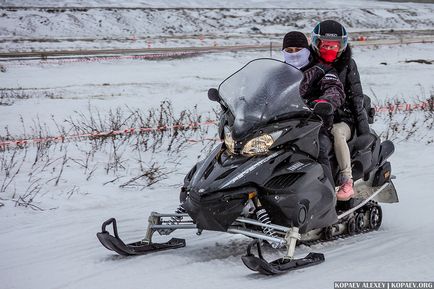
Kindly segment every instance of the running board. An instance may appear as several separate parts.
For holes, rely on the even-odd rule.
[[[373,200],[382,203],[395,203],[400,202],[395,188],[391,180],[380,187],[373,187],[369,184],[372,184],[372,181],[366,182],[362,180],[358,180],[354,183],[354,187],[356,194],[355,198],[363,199],[367,199],[369,198]],[[373,195],[375,195],[374,198],[370,198]],[[382,192],[378,192],[379,189]],[[383,187],[386,185],[385,189]]]
[[[388,192],[391,195],[394,190],[396,196],[396,192],[392,182],[387,182],[380,187],[373,190],[368,194],[370,195],[365,197],[358,205],[343,213],[339,215],[338,216],[338,220],[344,218],[365,205],[370,201],[373,200],[377,200],[379,197],[380,193],[384,192]]]

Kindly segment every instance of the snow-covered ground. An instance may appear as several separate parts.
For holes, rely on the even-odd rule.
[[[373,1],[310,1],[218,1],[200,1],[186,2],[158,1],[154,3],[132,2],[121,9],[102,7],[97,2],[83,3],[74,7],[74,2],[62,1],[56,5],[47,1],[28,2],[28,5],[21,5],[15,1],[5,1],[3,10],[0,6],[0,34],[1,52],[14,51],[29,51],[77,49],[133,48],[188,46],[201,46],[247,44],[267,44],[281,39],[282,35],[291,30],[298,30],[307,33],[311,31],[315,24],[324,19],[339,19],[355,37],[361,34],[373,39],[408,37],[414,38],[432,36],[434,4],[402,3],[398,4],[394,3]],[[45,4],[49,6],[65,4],[68,8],[39,8]],[[115,1],[110,1],[107,6],[115,5]],[[28,7],[11,8],[7,5]],[[167,8],[154,8],[161,6]]]
[[[395,7],[410,8],[416,6],[427,6],[430,1],[397,1],[357,0],[342,1],[336,0],[329,0],[325,1],[319,0],[312,0],[308,2],[300,0],[289,1],[281,0],[271,0],[267,1],[257,0],[221,0],[217,1],[213,0],[208,1],[200,0],[160,0],[156,1],[134,0],[125,1],[121,0],[94,0],[90,1],[72,0],[60,0],[55,2],[48,0],[2,0],[0,3],[2,6],[25,7],[117,7],[140,7],[171,8],[178,8],[182,7],[193,8],[257,8],[335,8],[339,7],[350,8],[358,7],[365,8],[386,8]]]
[[[144,190],[119,188],[119,183],[101,185],[114,177],[100,171],[88,181],[80,168],[71,164],[66,168],[58,187],[49,182],[33,202],[45,210],[41,212],[15,206],[11,199],[12,191],[2,192],[5,206],[1,208],[0,248],[1,252],[0,273],[4,288],[117,288],[121,287],[135,288],[159,288],[199,288],[205,283],[211,288],[248,286],[254,288],[292,284],[298,288],[331,288],[334,280],[429,280],[433,278],[432,271],[434,252],[429,249],[434,235],[431,207],[433,179],[433,159],[434,147],[416,139],[399,143],[392,160],[400,204],[384,206],[384,224],[378,232],[326,244],[300,248],[300,256],[309,251],[320,251],[326,254],[327,262],[319,266],[272,278],[251,274],[241,263],[240,258],[249,240],[242,237],[206,232],[198,238],[193,232],[181,232],[175,235],[187,238],[188,247],[147,257],[127,258],[115,256],[100,246],[95,236],[101,222],[115,215],[120,223],[120,232],[128,240],[140,239],[146,224],[146,219],[151,211],[172,212],[178,203],[178,190],[184,175],[195,161],[203,144],[195,144],[183,150],[182,154],[186,157],[168,179]],[[19,114],[29,126],[36,116],[49,123],[52,113],[59,122],[75,110],[86,111],[89,103],[102,111],[127,104],[133,108],[157,106],[162,99],[170,99],[178,111],[198,104],[198,112],[209,112],[212,106],[205,96],[208,87],[215,86],[226,76],[250,59],[263,56],[257,53],[226,53],[178,60],[152,62],[144,61],[130,61],[52,65],[34,65],[10,66],[1,81],[1,87],[31,89],[31,93],[46,90],[50,91],[59,98],[40,97],[17,101],[10,107],[1,106],[1,126],[9,125],[11,132],[20,132]],[[432,44],[355,50],[366,91],[372,89],[378,98],[415,96],[431,91],[433,72],[429,65],[401,63],[410,54],[417,58],[428,58]],[[24,175],[12,186],[17,194],[23,194],[28,187],[27,179]],[[77,149],[69,145],[70,157],[74,157]],[[166,153],[160,152],[152,158],[166,158]]]
[[[209,102],[206,94],[209,87],[217,87],[222,80],[252,59],[270,56],[269,52],[247,52],[211,54],[188,58],[163,61],[123,60],[75,63],[51,62],[47,64],[38,61],[10,62],[4,64],[8,72],[1,74],[0,87],[21,93],[30,98],[24,101],[17,100],[12,107],[0,106],[0,129],[8,125],[12,132],[22,132],[21,124],[18,120],[19,115],[23,115],[25,122],[30,124],[32,119],[38,118],[43,122],[50,123],[52,113],[59,122],[76,111],[88,111],[89,104],[103,111],[111,108],[128,106],[133,108],[156,107],[164,99],[170,100],[178,112],[197,104],[199,112],[208,112],[213,104]],[[432,51],[434,44],[414,44],[410,45],[370,47],[357,47],[353,49],[353,54],[358,64],[365,92],[372,97],[374,102],[378,104],[385,99],[397,98],[410,102],[429,98],[433,88],[433,71],[431,65],[404,62],[413,59],[432,59]],[[280,52],[274,52],[271,57],[283,59]],[[60,104],[65,109],[58,109]]]
[[[384,222],[379,231],[347,239],[343,239],[321,245],[300,248],[296,256],[303,256],[311,251],[324,252],[327,262],[317,266],[279,276],[270,277],[254,274],[243,265],[240,258],[244,253],[249,240],[239,236],[205,232],[199,237],[192,231],[175,233],[176,237],[186,238],[188,247],[147,256],[127,258],[114,255],[101,246],[96,238],[95,233],[100,230],[100,223],[113,216],[118,218],[120,234],[124,236],[126,241],[134,241],[141,237],[146,225],[146,218],[151,211],[171,212],[177,203],[177,189],[164,187],[139,192],[120,190],[110,193],[99,190],[88,195],[58,202],[64,207],[58,209],[38,212],[8,206],[0,210],[3,225],[0,228],[0,244],[1,252],[0,271],[3,288],[166,288],[170,289],[189,288],[237,288],[244,287],[253,288],[286,287],[307,288],[333,288],[333,281],[412,280],[432,281],[434,277],[432,272],[434,253],[432,249],[433,232],[432,189],[434,185],[432,156],[434,152],[433,147],[422,144],[403,144],[398,146],[393,159],[393,173],[398,176],[395,182],[400,198],[400,204],[383,205]]]
[[[433,130],[426,128],[426,117],[432,119],[432,114],[414,113],[411,118],[416,119],[419,130],[406,141],[404,132],[395,139],[396,151],[390,161],[401,203],[383,206],[384,220],[379,231],[309,247],[298,247],[297,257],[312,251],[325,253],[326,263],[280,276],[269,277],[251,273],[241,262],[240,256],[244,254],[249,238],[208,231],[197,237],[193,231],[175,232],[174,236],[187,239],[187,247],[147,256],[127,258],[114,255],[100,245],[95,235],[103,221],[114,216],[118,219],[120,235],[128,242],[142,238],[150,211],[171,212],[178,206],[178,192],[184,176],[200,156],[204,156],[211,144],[206,141],[197,143],[183,142],[179,150],[167,151],[169,138],[158,143],[158,136],[149,135],[149,144],[157,143],[155,152],[138,150],[135,141],[147,139],[147,134],[141,138],[118,139],[101,144],[87,140],[54,145],[47,148],[31,146],[26,150],[19,150],[13,159],[17,164],[10,172],[0,171],[0,188],[9,181],[22,159],[26,160],[21,169],[0,195],[0,288],[170,288],[272,288],[282,287],[307,288],[333,288],[333,281],[412,280],[434,281],[434,252],[431,248],[434,237],[434,216],[432,210],[434,179],[434,161]],[[226,77],[253,58],[271,56],[266,52],[244,52],[209,54],[189,58],[154,61],[136,60],[120,60],[74,63],[43,63],[36,61],[2,63],[7,71],[0,74],[1,95],[22,96],[8,101],[8,106],[0,104],[0,136],[10,135],[17,137],[27,134],[40,123],[44,134],[56,135],[59,125],[69,126],[65,120],[81,120],[88,115],[89,107],[105,119],[109,112],[121,108],[125,111],[157,109],[163,99],[172,102],[174,116],[185,110],[191,110],[193,115],[214,116],[212,110],[218,108],[206,98],[207,88],[216,86]],[[433,44],[420,44],[354,48],[354,56],[358,64],[365,92],[378,104],[392,98],[413,102],[432,97],[434,72],[430,64],[404,62],[411,59],[432,59]],[[151,186],[119,187],[142,172],[140,166],[160,165],[167,178]],[[367,5],[381,9],[432,7],[432,4],[417,4],[368,1]],[[271,1],[268,7],[292,5],[299,8],[312,8],[315,4],[336,7],[338,1],[312,1],[304,6],[297,2]],[[185,137],[198,140],[215,137],[216,127],[211,125],[207,131],[187,132]],[[389,124],[387,115],[379,114],[374,125],[378,133],[384,132]],[[2,1],[1,5],[48,5],[50,1]],[[179,5],[180,1],[160,1],[156,4],[136,1],[134,5]],[[12,161],[13,151],[0,152],[0,163]],[[402,114],[396,114],[393,119],[411,127],[411,121]],[[31,196],[33,208],[23,206],[19,196]],[[250,7],[262,7],[263,1],[248,1]],[[115,2],[93,1],[89,5],[111,5]],[[189,7],[203,7],[200,1],[189,1]],[[227,7],[236,7],[241,1],[225,1]],[[62,1],[60,5],[80,5],[79,1]],[[353,1],[354,7],[362,5],[362,1]],[[114,155],[113,145],[118,146],[118,155]],[[427,10],[429,19],[434,18],[431,10]],[[276,58],[281,58],[281,54],[272,54]]]

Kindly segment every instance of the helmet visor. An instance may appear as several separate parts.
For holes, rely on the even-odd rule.
[[[340,41],[332,40],[320,40],[319,46],[320,50],[323,49],[335,51],[339,51],[340,49],[341,43]]]
[[[347,47],[348,41],[348,36],[346,31],[344,27],[342,27],[342,35],[339,35],[331,33],[326,33],[322,36],[319,31],[315,31],[318,29],[316,29],[312,32],[311,39],[311,44],[318,49],[321,43],[334,42],[338,42],[339,44],[339,48],[338,53],[342,52]]]

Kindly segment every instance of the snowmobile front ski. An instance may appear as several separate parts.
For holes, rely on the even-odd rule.
[[[103,223],[101,232],[97,233],[97,237],[104,247],[117,253],[121,255],[127,256],[136,255],[141,255],[163,250],[180,248],[185,246],[186,244],[184,239],[172,238],[168,242],[164,243],[152,243],[147,241],[147,240],[126,244],[119,238],[117,228],[116,220],[112,218]],[[109,225],[112,224],[114,236],[109,233],[105,227]]]
[[[275,260],[271,262],[267,262],[262,255],[260,241],[258,240],[253,240],[249,245],[247,251],[247,255],[243,256],[242,259],[243,263],[250,269],[257,272],[267,275],[272,275],[284,273],[289,271],[296,270],[307,267],[315,265],[324,262],[325,258],[323,254],[319,253],[309,253],[306,257],[299,259],[294,259],[286,257],[281,258]],[[258,257],[251,253],[251,250],[254,245],[257,245],[258,253]]]

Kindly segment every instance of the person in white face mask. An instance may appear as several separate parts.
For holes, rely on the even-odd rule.
[[[303,71],[309,66],[310,60],[310,52],[307,37],[302,32],[296,31],[291,31],[284,36],[282,48],[282,52],[285,62]]]

